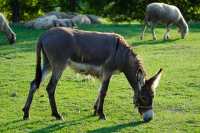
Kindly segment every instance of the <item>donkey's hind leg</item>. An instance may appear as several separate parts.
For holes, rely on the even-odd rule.
[[[35,78],[30,84],[30,88],[29,92],[25,105],[23,109],[24,114],[23,119],[25,120],[29,118],[29,111],[32,101],[35,91],[39,88],[39,84],[38,86],[37,84],[35,80]],[[44,80],[44,79],[47,74],[51,69],[50,65],[49,64],[48,60],[44,60],[42,72],[42,80]]]
[[[29,119],[29,111],[32,101],[33,97],[35,92],[39,86],[37,86],[35,80],[34,80],[30,83],[30,87],[28,96],[25,104],[23,110],[24,114],[23,118],[24,120]]]
[[[63,72],[64,68],[65,67],[57,67],[59,68],[54,68],[52,71],[52,75],[50,80],[46,89],[48,94],[50,106],[51,106],[52,114],[52,116],[56,117],[57,121],[58,120],[62,119],[62,116],[58,113],[55,99],[55,92],[57,84]]]

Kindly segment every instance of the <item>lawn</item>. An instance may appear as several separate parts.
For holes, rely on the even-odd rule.
[[[133,93],[128,83],[123,74],[117,74],[112,77],[107,96],[105,100],[105,106],[104,111],[107,117],[106,121],[98,120],[98,117],[92,117],[93,109],[93,104],[97,96],[100,83],[97,79],[88,79],[84,76],[75,73],[69,69],[65,71],[57,87],[56,95],[56,99],[59,112],[63,115],[64,121],[58,121],[52,118],[47,94],[45,88],[48,82],[48,79],[42,84],[40,88],[35,94],[30,112],[30,120],[22,121],[22,108],[25,102],[29,88],[30,81],[34,78],[35,68],[35,45],[39,36],[45,31],[28,29],[18,25],[12,27],[17,35],[17,40],[16,45],[10,46],[1,32],[0,37],[0,132],[30,132],[34,133],[41,132],[64,132],[77,133],[85,132],[89,133],[134,132],[200,132],[200,42],[200,24],[190,24],[190,32],[186,39],[181,39],[174,26],[171,32],[171,39],[168,41],[163,41],[162,36],[165,30],[164,28],[160,27],[156,29],[157,36],[158,40],[152,41],[152,35],[147,32],[143,41],[139,40],[139,35],[141,31],[141,26],[138,22],[132,24],[109,24],[81,26],[79,28],[85,30],[115,32],[123,35],[128,42],[143,61],[144,65],[149,77],[156,73],[161,68],[165,69],[155,96],[154,105],[155,117],[150,123],[143,123],[141,118],[136,109],[132,103],[132,99]]]

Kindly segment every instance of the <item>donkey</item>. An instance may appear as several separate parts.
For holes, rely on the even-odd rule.
[[[6,19],[3,14],[0,13],[0,31],[6,34],[8,40],[10,44],[11,44],[15,43],[16,39],[16,35],[12,30],[9,25],[7,20]]]
[[[29,93],[25,105],[23,109],[24,114],[23,118],[24,120],[29,118],[29,111],[30,107],[35,91],[39,88],[40,84],[45,78],[46,74],[51,71],[52,73],[51,78],[46,88],[48,95],[53,117],[54,116],[57,120],[62,119],[62,116],[58,113],[54,96],[57,83],[66,67],[69,66],[79,73],[88,74],[98,77],[102,81],[99,94],[94,105],[94,115],[98,115],[100,119],[106,119],[103,110],[104,98],[105,98],[109,83],[113,73],[116,71],[123,72],[133,89],[135,95],[133,99],[136,107],[137,107],[140,114],[145,116],[144,120],[151,120],[154,115],[145,115],[146,112],[153,112],[153,107],[152,107],[154,95],[154,89],[158,86],[161,75],[162,69],[154,76],[147,80],[145,77],[145,72],[141,63],[137,56],[130,48],[125,41],[120,35],[112,33],[106,33],[85,31],[68,28],[60,27],[54,27],[43,34],[39,39],[36,50],[36,70],[35,79],[31,82],[30,87]],[[41,52],[43,56],[43,67],[41,70]]]
[[[183,40],[188,32],[188,26],[186,22],[179,9],[175,6],[162,3],[152,3],[148,5],[147,4],[146,11],[144,21],[144,26],[140,37],[141,41],[144,37],[144,35],[146,28],[147,24],[148,25],[151,27],[152,37],[153,35],[153,40],[157,40],[154,29],[157,24],[160,23],[166,24],[166,28],[167,30],[164,35],[163,39],[166,40],[170,39],[169,38],[170,25],[174,24],[180,29],[178,30],[181,34],[181,37]]]

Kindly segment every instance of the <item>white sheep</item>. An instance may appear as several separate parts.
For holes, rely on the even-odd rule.
[[[173,23],[174,24],[179,28],[179,32],[181,33],[181,38],[184,39],[189,30],[186,22],[179,9],[175,6],[162,3],[152,3],[148,5],[147,4],[146,11],[144,21],[144,25],[143,30],[140,37],[141,41],[144,37],[144,33],[146,29],[146,26],[150,26],[151,27],[151,31],[153,36],[153,40],[157,40],[154,29],[157,24],[159,23],[166,24],[166,28],[167,30],[164,35],[163,39],[165,40],[169,39],[169,35],[170,27]]]
[[[9,41],[10,45],[11,44],[15,43],[16,39],[16,35],[10,27],[8,21],[7,20],[1,12],[0,15],[0,32],[6,33],[5,34],[6,36]]]

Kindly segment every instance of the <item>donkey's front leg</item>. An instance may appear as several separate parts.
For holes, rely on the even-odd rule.
[[[104,99],[106,95],[108,87],[110,81],[111,75],[108,76],[107,74],[106,77],[105,75],[102,81],[102,84],[100,89],[99,98],[97,100],[98,104],[97,105],[97,111],[96,112],[98,113],[99,117],[99,119],[105,120],[106,119],[104,113],[103,114],[103,109]]]

